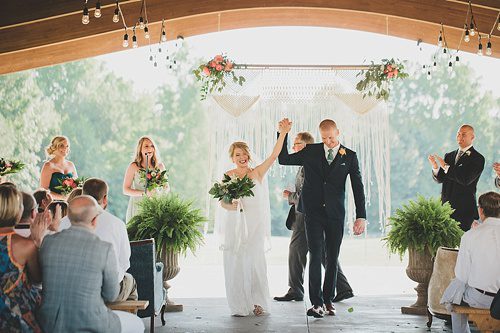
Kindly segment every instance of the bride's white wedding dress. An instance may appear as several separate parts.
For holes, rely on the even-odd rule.
[[[252,313],[255,305],[260,305],[264,311],[268,311],[269,292],[267,276],[267,267],[265,253],[270,247],[270,210],[268,189],[266,180],[261,184],[258,180],[254,180],[255,185],[253,189],[254,197],[246,197],[241,199],[241,203],[236,211],[229,211],[219,207],[216,216],[216,228],[220,238],[221,249],[223,253],[226,295],[231,314],[239,316],[246,316]]]

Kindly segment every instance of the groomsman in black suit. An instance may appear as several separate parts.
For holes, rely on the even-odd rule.
[[[356,220],[354,224],[354,234],[358,235],[364,232],[366,215],[365,206],[365,198],[358,160],[355,152],[345,147],[338,142],[339,131],[336,124],[333,120],[327,119],[321,122],[319,127],[323,143],[307,145],[303,150],[289,155],[287,145],[287,136],[279,157],[279,164],[284,165],[294,165],[303,166],[304,174],[304,182],[301,195],[299,200],[298,211],[305,214],[305,224],[307,240],[310,255],[309,266],[309,292],[310,300],[313,306],[307,311],[307,315],[319,318],[324,316],[325,311],[330,315],[335,315],[335,309],[332,303],[335,295],[335,288],[337,277],[338,258],[344,230],[345,208],[345,185],[347,176],[350,176],[356,207]],[[321,285],[322,276],[321,270],[324,247],[326,247],[326,263],[323,289]],[[281,121],[290,123],[287,118]]]
[[[459,149],[446,153],[444,159],[437,155],[430,155],[428,159],[432,167],[432,174],[435,181],[442,184],[441,199],[442,202],[449,202],[451,206],[455,210],[451,217],[458,221],[462,230],[467,231],[470,229],[473,221],[479,219],[476,203],[476,188],[481,174],[484,168],[485,158],[473,148],[473,143],[475,136],[473,127],[466,124],[460,127],[457,133],[457,141]]]

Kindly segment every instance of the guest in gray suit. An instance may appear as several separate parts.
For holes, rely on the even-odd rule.
[[[307,261],[308,248],[304,223],[304,215],[297,210],[298,204],[304,181],[304,174],[303,167],[300,167],[297,173],[295,183],[295,193],[284,189],[283,197],[287,199],[291,207],[287,218],[286,225],[288,229],[293,231],[290,242],[289,249],[288,265],[289,271],[288,277],[289,291],[283,296],[278,296],[273,299],[277,301],[303,301],[304,289],[303,285],[304,279],[304,272]],[[336,296],[332,302],[338,302],[353,297],[353,291],[339,265],[336,287]],[[309,132],[299,132],[294,141],[293,148],[294,152],[300,151],[308,144],[314,143],[314,138]],[[323,257],[323,266],[325,261]]]
[[[92,196],[82,195],[70,201],[68,215],[72,225],[70,228],[53,235],[46,236],[40,249],[40,259],[43,276],[43,293],[42,304],[39,311],[39,320],[45,332],[57,333],[76,332],[104,332],[108,333],[131,332],[144,332],[144,323],[133,314],[120,311],[113,311],[107,308],[105,303],[116,299],[119,292],[119,285],[116,258],[111,244],[100,240],[94,233],[98,214],[102,213],[102,209]]]

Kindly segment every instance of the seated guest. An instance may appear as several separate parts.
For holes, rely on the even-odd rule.
[[[138,298],[136,287],[136,282],[132,275],[126,272],[130,266],[130,257],[131,253],[130,244],[125,224],[122,220],[106,211],[108,203],[108,186],[105,181],[97,178],[91,178],[86,180],[83,186],[83,194],[92,196],[99,204],[104,211],[97,219],[95,234],[102,240],[112,244],[115,252],[117,261],[118,279],[120,282],[120,292],[116,301],[133,300],[137,300]],[[67,229],[70,225],[68,218],[63,218],[61,223],[60,230]]]
[[[41,332],[41,328],[37,322],[34,312],[36,307],[40,302],[40,294],[38,289],[31,284],[41,282],[41,276],[38,259],[38,251],[37,247],[41,244],[45,230],[50,222],[49,214],[39,214],[31,223],[31,234],[33,239],[26,238],[16,234],[14,228],[22,216],[23,210],[23,202],[21,193],[11,186],[0,186],[0,332]]]
[[[44,212],[46,208],[53,200],[52,196],[50,195],[50,191],[47,190],[42,188],[34,192],[33,195],[35,199],[38,206],[38,212]]]
[[[144,325],[141,319],[130,313],[119,311],[113,311],[106,307],[105,302],[112,302],[117,298],[119,291],[119,284],[116,259],[112,244],[100,240],[94,233],[98,216],[102,213],[102,209],[92,196],[82,195],[72,200],[69,205],[68,216],[71,223],[71,227],[53,235],[46,236],[40,250],[40,261],[43,274],[43,298],[39,313],[39,320],[45,332],[57,333],[76,332],[102,332],[110,333],[143,332]]]
[[[492,317],[498,320],[500,320],[500,290],[499,290],[494,298],[490,308],[490,313]]]
[[[500,164],[499,162],[495,162],[493,166],[494,170],[496,174],[495,182],[495,186],[500,189]]]
[[[19,235],[26,237],[30,237],[30,225],[34,220],[37,214],[37,210],[38,208],[36,202],[34,198],[30,193],[22,192],[23,208],[23,212],[20,221],[16,224],[15,228],[15,232]]]
[[[441,301],[451,310],[450,304],[460,304],[465,303],[471,307],[487,309],[491,306],[494,297],[500,287],[500,194],[493,192],[489,192],[480,196],[478,202],[478,212],[483,223],[467,232],[462,237],[455,268],[455,278],[445,291]],[[453,333],[471,333],[466,315],[451,312]]]
[[[73,199],[78,196],[82,195],[83,190],[81,189],[83,188],[74,188],[70,193],[67,198],[66,200],[68,203]]]

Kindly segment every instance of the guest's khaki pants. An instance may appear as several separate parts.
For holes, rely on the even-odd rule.
[[[137,286],[136,282],[134,278],[131,274],[127,273],[126,272],[123,279],[120,283],[120,292],[116,300],[115,299],[116,302],[130,300],[138,300]]]

